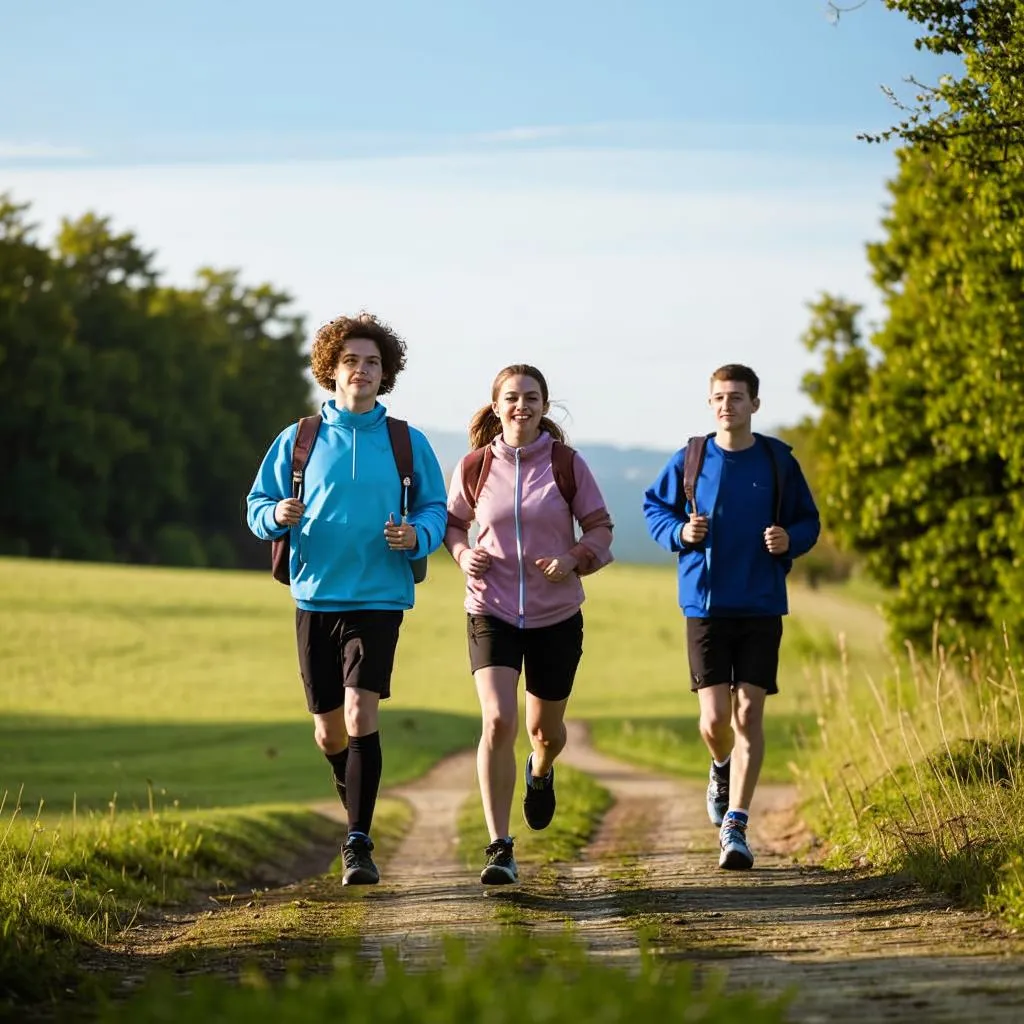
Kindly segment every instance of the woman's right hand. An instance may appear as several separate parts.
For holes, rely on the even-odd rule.
[[[459,567],[466,575],[472,578],[481,578],[489,569],[491,562],[491,557],[488,552],[478,547],[464,549],[459,558]]]

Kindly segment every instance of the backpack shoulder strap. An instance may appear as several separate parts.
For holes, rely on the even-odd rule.
[[[301,499],[303,494],[305,469],[314,444],[318,436],[321,419],[319,415],[303,417],[298,421],[292,455],[291,473],[292,485],[292,497]]]
[[[773,504],[774,524],[781,525],[782,500],[783,487],[782,482],[782,471],[773,445],[767,438],[760,434],[755,434],[755,438],[762,443],[768,454],[772,467],[774,486]]]
[[[409,506],[409,493],[412,486],[414,468],[411,438],[407,421],[387,416],[386,421],[394,458],[402,486],[402,517],[408,516]]]
[[[489,444],[471,452],[462,459],[462,480],[464,493],[471,508],[476,508],[478,498],[483,486],[493,460],[493,452]]]
[[[408,423],[404,420],[387,416],[386,420],[388,431],[396,465],[404,486],[411,486],[414,467],[411,438]]]
[[[713,435],[697,435],[689,438],[685,449],[683,473],[683,488],[685,496],[692,510],[696,511],[695,494],[696,483],[701,471],[705,457],[708,439]]]
[[[576,484],[574,468],[576,450],[564,443],[556,440],[552,446],[552,469],[554,478],[564,499],[571,509],[576,493]]]

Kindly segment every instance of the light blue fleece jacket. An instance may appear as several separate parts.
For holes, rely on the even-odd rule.
[[[278,435],[264,458],[247,498],[247,523],[256,537],[268,541],[290,532],[291,593],[298,607],[308,611],[405,610],[414,606],[414,585],[408,560],[430,554],[441,544],[446,526],[446,486],[437,458],[423,433],[410,427],[414,467],[408,521],[416,527],[419,546],[411,552],[391,552],[383,535],[389,515],[401,521],[401,484],[388,434],[385,408],[379,403],[368,413],[356,414],[338,406],[333,399],[322,405],[319,432],[306,467],[303,497],[306,508],[301,522],[290,530],[274,522],[274,505],[291,494],[291,459],[297,428],[293,423]]]

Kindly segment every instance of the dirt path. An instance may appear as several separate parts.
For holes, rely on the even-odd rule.
[[[595,929],[603,922],[642,924],[650,931],[652,949],[664,956],[695,961],[709,970],[727,970],[730,985],[777,991],[795,985],[800,993],[791,1013],[793,1021],[1024,1021],[1024,943],[1010,939],[983,915],[950,910],[912,885],[892,880],[840,874],[795,863],[790,852],[800,841],[800,828],[792,813],[794,794],[789,787],[761,787],[752,807],[751,842],[757,858],[754,872],[724,872],[717,868],[717,832],[707,820],[702,785],[656,776],[597,754],[577,737],[565,760],[594,775],[618,800],[587,853],[588,863],[572,869],[575,877],[598,876],[587,894],[564,893]],[[611,885],[601,876],[600,861],[611,872],[626,852],[629,885]],[[633,837],[634,857],[616,833]]]
[[[418,782],[388,792],[408,802],[414,815],[411,827],[393,854],[382,860],[382,885],[357,891],[342,890],[337,876],[316,876],[264,894],[260,906],[300,907],[288,946],[293,956],[312,958],[318,947],[308,932],[315,919],[339,926],[350,913],[360,955],[376,966],[388,947],[405,963],[428,966],[442,933],[481,938],[511,924],[543,933],[563,930],[568,922],[593,955],[628,967],[639,964],[641,932],[656,955],[695,962],[701,972],[726,971],[729,986],[800,990],[790,1018],[795,1021],[1024,1021],[1024,944],[1007,936],[982,915],[952,911],[912,886],[893,880],[834,873],[796,863],[791,854],[800,837],[792,812],[793,793],[785,787],[761,787],[752,810],[751,842],[758,860],[752,873],[724,872],[717,869],[717,831],[707,822],[702,784],[662,777],[597,754],[588,744],[585,730],[573,725],[565,762],[593,775],[615,801],[578,863],[522,871],[521,886],[484,890],[459,858],[456,825],[459,808],[476,787],[473,753],[448,758]],[[237,958],[221,963],[199,951],[187,926],[163,947],[188,942],[199,970],[228,968]],[[254,926],[250,911],[233,925],[240,942]],[[279,949],[285,937],[278,924],[263,949]],[[335,818],[341,809],[331,804],[322,810]]]

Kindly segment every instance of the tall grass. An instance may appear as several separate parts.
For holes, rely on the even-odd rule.
[[[329,1020],[360,1013],[378,1024],[446,1024],[457,1021],[497,1024],[581,1020],[604,1024],[648,1020],[699,1021],[705,1024],[731,1024],[736,1021],[764,1024],[784,1021],[789,995],[768,997],[754,991],[728,990],[720,974],[703,985],[695,981],[692,965],[658,962],[646,955],[637,973],[589,960],[583,947],[568,937],[553,939],[510,933],[475,948],[455,939],[444,943],[433,965],[403,966],[394,954],[386,953],[383,973],[378,977],[368,977],[375,966],[351,958],[338,961],[333,975],[272,987],[255,974],[240,988],[215,979],[197,979],[185,1003],[171,978],[151,985],[124,1004],[106,1006],[100,1014],[100,1024],[153,1024],[180,1021],[185,1014],[193,1020],[263,1024],[302,1024],[314,1020]]]
[[[830,865],[870,864],[887,869],[908,871],[927,886],[966,904],[991,909],[1016,927],[1024,926],[1024,706],[1020,674],[1007,642],[1000,657],[945,649],[936,644],[925,658],[908,646],[884,680],[852,671],[844,650],[839,670],[822,669],[818,702],[819,749],[805,761],[799,777],[809,805],[809,818],[831,845]]]
[[[18,799],[3,793],[0,797],[0,971],[7,1003],[49,998],[73,981],[85,981],[74,966],[84,948],[111,943],[125,936],[142,911],[182,899],[194,887],[232,884],[262,859],[302,845],[313,833],[327,828],[326,822],[308,813],[280,809],[252,810],[244,814],[225,812],[202,819],[162,813],[152,804],[147,812],[120,812],[113,798],[106,814],[72,815],[54,825],[43,816],[41,806],[27,813]]]

